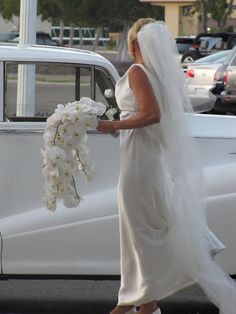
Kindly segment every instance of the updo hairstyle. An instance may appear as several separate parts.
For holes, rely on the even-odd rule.
[[[140,18],[133,24],[128,33],[127,39],[128,41],[128,53],[131,58],[133,58],[132,46],[132,42],[136,40],[137,40],[137,35],[141,28],[146,24],[156,22],[156,20],[152,18]]]

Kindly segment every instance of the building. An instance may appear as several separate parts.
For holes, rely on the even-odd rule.
[[[196,34],[202,31],[201,26],[199,22],[199,12],[195,12],[194,6],[198,0],[138,0],[141,2],[148,2],[152,5],[157,6],[165,6],[165,20],[173,36],[175,37],[179,35],[189,35]],[[233,12],[228,20],[227,26],[228,25],[232,26],[235,31],[236,29],[236,0],[234,1]],[[216,23],[212,20],[210,18],[208,24],[210,28],[216,28]]]

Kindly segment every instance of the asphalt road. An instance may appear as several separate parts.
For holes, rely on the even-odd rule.
[[[40,314],[108,314],[117,301],[117,294],[119,287],[119,281],[98,281],[70,279],[63,280],[61,279],[47,280],[17,279],[10,279],[6,281],[0,281],[0,314],[30,314],[28,313]],[[162,314],[218,314],[218,310],[211,304],[208,301],[197,286],[193,286],[160,301],[160,306],[162,310]]]

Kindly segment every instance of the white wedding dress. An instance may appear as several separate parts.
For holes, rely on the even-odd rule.
[[[138,305],[163,298],[187,286],[191,285],[196,281],[189,274],[184,266],[172,257],[166,240],[170,229],[169,222],[178,217],[168,217],[166,205],[169,200],[166,196],[166,184],[167,176],[163,162],[162,143],[159,124],[154,124],[143,128],[123,130],[120,133],[121,165],[118,189],[118,200],[120,224],[121,264],[121,283],[118,304],[123,305]],[[123,77],[116,83],[116,99],[121,112],[120,119],[127,119],[140,110],[132,90],[128,83],[128,70]],[[223,244],[207,229],[206,234],[210,251],[216,253],[224,248]],[[149,72],[143,65],[139,65],[149,78]]]

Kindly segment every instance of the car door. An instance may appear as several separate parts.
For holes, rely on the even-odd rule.
[[[95,130],[91,130],[88,137],[88,145],[91,157],[94,162],[97,175],[92,183],[86,183],[81,176],[79,184],[79,191],[84,198],[79,207],[72,209],[65,208],[59,201],[56,213],[49,212],[45,207],[43,201],[43,195],[42,158],[39,150],[43,147],[43,136],[45,125],[44,119],[53,113],[56,105],[60,103],[64,104],[84,96],[90,97],[103,102],[107,107],[116,106],[114,95],[114,79],[105,68],[81,64],[75,64],[35,63],[36,73],[36,80],[34,114],[30,116],[17,116],[17,78],[19,62],[5,62],[5,100],[4,113],[5,121],[0,123],[1,134],[0,139],[1,150],[0,165],[1,184],[0,189],[1,206],[0,213],[0,229],[2,233],[2,261],[4,274],[81,274],[86,275],[119,274],[119,247],[118,224],[116,197],[116,186],[118,178],[119,160],[119,139],[107,134],[100,134]],[[110,89],[109,98],[105,97],[104,93],[106,89]]]

